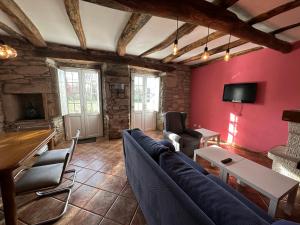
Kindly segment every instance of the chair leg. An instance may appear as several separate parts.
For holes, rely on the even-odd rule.
[[[71,188],[66,188],[65,190],[61,190],[56,192],[56,194],[64,192],[68,192],[68,196],[64,206],[64,208],[61,213],[57,216],[47,220],[34,224],[35,225],[40,225],[49,224],[54,222],[58,220],[66,213],[69,202],[69,201],[71,194],[72,191]],[[43,195],[43,197],[46,196],[52,195],[55,193],[47,193]]]

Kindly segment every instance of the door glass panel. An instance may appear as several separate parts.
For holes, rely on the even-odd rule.
[[[99,101],[99,86],[98,73],[91,71],[86,71],[85,73],[84,71],[85,95],[85,109],[87,113],[98,113],[100,112]]]
[[[145,98],[145,110],[153,112],[156,111],[156,113],[159,109],[159,78],[153,77],[146,77],[146,81]]]
[[[75,71],[66,71],[66,89],[67,101],[68,111],[70,114],[75,113],[81,113],[80,95],[79,78],[79,73]]]
[[[134,79],[134,111],[142,111],[143,109],[143,96],[144,88],[143,81],[143,77],[139,77],[135,76]]]

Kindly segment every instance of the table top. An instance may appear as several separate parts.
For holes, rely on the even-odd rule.
[[[209,130],[204,128],[199,128],[201,129],[196,129],[194,130],[202,134],[203,138],[207,138],[219,136],[220,134],[217,132]]]
[[[33,130],[29,131],[9,132],[0,134],[0,171],[5,170],[11,170],[15,169],[20,166],[21,163],[25,160],[33,153],[40,149],[43,146],[49,142],[49,140],[53,138],[55,134],[55,129],[48,129],[46,130]]]
[[[212,145],[212,146],[201,148],[194,151],[194,153],[217,166],[221,168],[237,163],[239,161],[244,159],[244,158],[236,154],[231,153],[216,145]],[[220,161],[227,158],[232,158],[232,162],[228,164],[224,164]]]
[[[225,170],[239,179],[246,184],[254,188],[259,191],[263,194],[270,198],[274,198],[279,199],[288,193],[293,188],[298,185],[298,182],[292,179],[263,166],[252,161],[244,158],[244,159],[235,164],[230,165],[226,167],[225,166]]]

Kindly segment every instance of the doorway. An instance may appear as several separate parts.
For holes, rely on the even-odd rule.
[[[132,74],[132,103],[131,116],[132,114],[131,123],[131,128],[138,128],[144,131],[156,130],[156,122],[157,114],[159,111],[160,82],[160,78],[156,76],[152,75],[146,75]]]
[[[65,68],[61,69],[58,69],[58,77],[60,94],[61,110],[64,117],[64,122],[66,135],[66,139],[69,140],[75,135],[77,128],[82,129],[80,134],[81,138],[86,138],[103,136],[103,126],[102,109],[101,111],[102,104],[100,96],[101,90],[101,85],[99,73],[97,70],[70,68]]]

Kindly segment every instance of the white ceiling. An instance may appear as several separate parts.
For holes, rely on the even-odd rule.
[[[116,51],[117,42],[119,37],[131,14],[127,12],[119,11],[80,0],[80,11],[88,48],[112,51]],[[63,0],[15,0],[21,8],[37,27],[45,40],[49,42],[53,42],[73,46],[79,46],[78,40],[65,10]],[[158,17],[152,17],[148,23],[143,27],[130,43],[127,47],[127,54],[138,55],[158,44],[176,30],[176,21]],[[271,9],[293,0],[240,0],[229,9],[238,15],[242,20],[246,21],[253,17],[270,10]],[[300,22],[300,7],[281,14],[261,23],[255,25],[256,28],[266,32],[295,23]],[[207,35],[207,28],[199,26],[192,32],[179,40],[179,48],[183,47]],[[300,41],[300,26],[277,35],[278,38],[291,42]],[[148,56],[152,58],[161,59],[172,53],[172,46]],[[208,43],[209,49],[228,43],[229,36],[228,35]],[[174,60],[178,62],[203,52],[204,45]],[[11,20],[0,9],[0,20],[16,31],[20,32]],[[232,52],[240,51],[258,46],[250,43],[233,49]],[[225,53],[221,53],[210,57],[215,59]],[[231,41],[239,39],[232,36]],[[0,30],[1,35],[6,33]],[[180,22],[180,26],[184,23]]]

